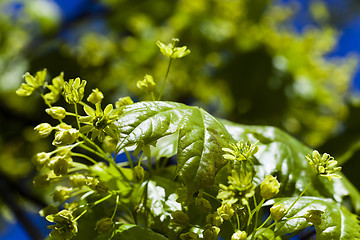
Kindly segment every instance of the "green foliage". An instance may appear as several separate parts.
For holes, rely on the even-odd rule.
[[[294,232],[305,228],[313,224],[305,218],[307,211],[313,211],[314,209],[322,211],[320,223],[315,225],[317,235],[317,239],[360,239],[360,225],[357,216],[348,211],[347,209],[330,199],[319,198],[315,197],[302,197],[287,214],[284,219],[290,219],[278,222],[275,228],[275,232],[277,235],[281,235]],[[275,203],[280,203],[288,207],[289,207],[296,198],[278,198],[274,199]]]
[[[135,144],[141,147],[154,143],[159,139],[165,136],[178,132],[177,151],[177,158],[178,162],[176,175],[180,175],[189,189],[191,194],[196,191],[202,188],[213,184],[216,174],[226,163],[222,156],[223,152],[220,150],[233,140],[229,134],[220,122],[203,110],[196,107],[190,107],[183,104],[168,102],[142,102],[130,105],[122,110],[123,112],[116,122],[120,134],[118,149]]]
[[[52,80],[53,85],[45,83],[46,71],[40,71],[34,77],[28,73],[25,77],[25,82],[16,93],[21,96],[29,96],[37,90],[49,108],[44,111],[59,124],[41,123],[33,129],[42,137],[53,137],[52,145],[55,149],[48,152],[39,152],[32,161],[43,174],[35,177],[34,182],[37,187],[55,185],[51,205],[40,212],[47,220],[56,224],[49,226],[51,239],[93,238],[100,239],[196,239],[215,240],[220,236],[226,239],[279,239],[287,233],[294,233],[314,223],[318,238],[354,239],[359,237],[360,227],[356,216],[341,206],[346,197],[350,197],[354,210],[359,213],[359,194],[345,177],[340,176],[341,167],[336,167],[337,161],[327,153],[321,155],[309,148],[277,128],[240,125],[216,118],[201,108],[170,101],[161,101],[173,59],[184,57],[190,53],[186,46],[175,47],[176,39],[169,46],[159,42],[160,51],[170,60],[161,86],[157,85],[149,74],[143,80],[138,82],[137,86],[151,96],[152,101],[133,102],[129,97],[121,98],[114,104],[109,104],[103,109],[104,94],[96,88],[85,98],[87,81],[78,78],[63,82],[62,74]],[[274,204],[269,217],[262,222],[262,207]],[[54,106],[61,92],[66,106]],[[176,158],[176,166],[166,164],[170,158]],[[126,161],[119,163],[116,158],[122,155],[126,156]],[[95,105],[95,109],[83,100]]]
[[[217,239],[218,235],[228,238],[227,223],[233,228],[231,239],[244,239],[248,238],[269,239],[296,232],[314,223],[319,238],[331,237],[343,239],[358,238],[360,228],[356,216],[340,205],[343,198],[349,195],[354,203],[360,200],[348,192],[350,186],[345,177],[331,181],[316,176],[320,174],[333,174],[341,169],[335,167],[336,161],[326,153],[321,158],[317,150],[313,152],[313,159],[306,155],[309,149],[277,128],[246,126],[218,120],[202,109],[174,102],[152,101],[124,104],[121,98],[115,110],[110,103],[103,112],[101,104],[103,98],[98,90],[92,91],[88,99],[95,99],[96,111],[82,101],[83,95],[78,92],[81,84],[79,79],[72,91],[64,89],[64,99],[74,99],[66,102],[74,106],[75,114],[60,107],[47,109],[48,113],[61,123],[53,128],[50,124],[39,125],[34,129],[46,137],[55,131],[53,145],[57,148],[49,153],[41,152],[33,160],[38,169],[47,169],[41,179],[37,177],[38,186],[48,183],[58,183],[52,196],[54,203],[59,203],[54,211],[41,211],[47,220],[56,224],[51,226],[51,239],[67,239],[85,237],[88,228],[97,231],[97,239],[136,239],[146,237],[150,239]],[[116,143],[116,156],[120,151],[126,154],[128,162],[117,164],[106,146],[100,142],[111,137]],[[264,223],[259,220],[261,207],[276,203],[271,209],[271,215]],[[175,154],[177,158],[176,168],[161,164],[161,159],[171,157]],[[77,127],[65,124],[68,115],[75,117]],[[86,116],[79,115],[77,104],[83,105]],[[272,199],[277,195],[290,197],[270,200],[264,204],[265,200]],[[143,156],[147,161],[146,172],[143,166]],[[132,154],[136,161],[131,158],[128,150],[133,149]],[[266,224],[272,217],[276,221],[271,224]],[[305,192],[315,197],[302,197]],[[294,176],[298,186],[290,182]],[[64,202],[64,210],[57,211]],[[179,175],[181,180],[170,180]],[[91,126],[87,132],[81,129]],[[233,138],[246,140],[237,142]],[[227,182],[220,183],[225,176]],[[166,145],[165,151],[158,150]],[[257,138],[255,145],[250,142]],[[341,186],[342,191],[334,191]],[[278,176],[280,182],[271,173]],[[99,138],[98,130],[103,136]],[[262,200],[255,199],[260,195]],[[309,172],[314,169],[312,176]],[[85,85],[80,88],[84,91]],[[285,172],[284,165],[288,168]]]

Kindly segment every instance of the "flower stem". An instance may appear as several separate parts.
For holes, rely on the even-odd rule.
[[[116,199],[115,208],[111,217],[111,219],[112,221],[116,213],[119,201],[119,195],[116,195]]]
[[[306,191],[310,186],[312,182],[310,182],[306,187],[297,198],[290,206],[286,211],[284,215],[285,216],[296,203],[300,198]]]
[[[161,100],[162,94],[164,90],[166,81],[167,81],[168,76],[172,62],[172,58],[170,58],[169,61],[165,77],[163,82],[161,88],[158,99],[159,102]]]
[[[74,106],[76,117],[77,124],[78,126],[79,131],[80,129],[80,125],[78,112],[77,105],[75,102]]]

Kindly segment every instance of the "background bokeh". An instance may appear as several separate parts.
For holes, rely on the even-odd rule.
[[[245,124],[268,125],[280,127],[311,147],[330,153],[343,163],[344,174],[360,189],[359,163],[360,129],[358,122],[360,118],[360,76],[358,58],[360,51],[360,4],[354,0],[301,1],[241,0],[202,0],[154,1],[146,0],[137,2],[126,0],[32,0],[0,0],[0,177],[0,218],[0,239],[32,239],[40,238],[47,233],[43,220],[36,218],[37,211],[47,202],[47,191],[32,188],[32,179],[36,172],[31,162],[33,154],[51,148],[47,141],[34,135],[33,127],[50,119],[44,111],[45,106],[40,97],[34,96],[23,98],[16,96],[15,91],[23,81],[22,76],[27,71],[33,73],[47,67],[49,79],[64,71],[65,79],[80,77],[88,81],[88,91],[96,87],[104,93],[106,101],[114,102],[120,97],[130,95],[137,100],[147,100],[136,87],[136,81],[142,79],[145,74],[152,74],[157,83],[165,76],[167,62],[155,44],[158,39],[169,44],[174,36],[180,39],[180,45],[187,45],[193,52],[185,58],[174,62],[164,94],[163,99],[201,106],[216,116]],[[14,237],[14,232],[20,232],[21,236]]]

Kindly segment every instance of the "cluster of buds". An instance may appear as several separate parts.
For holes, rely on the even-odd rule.
[[[77,173],[73,175],[72,175],[69,177],[70,183],[73,188],[81,188],[84,186],[86,186],[100,194],[103,194],[108,192],[109,188],[108,184],[104,181],[98,178],[90,176],[86,176],[82,174]]]
[[[189,53],[190,55],[190,49],[187,49],[187,46],[180,47],[176,47],[176,43],[179,42],[179,39],[175,38],[172,39],[173,42],[167,45],[159,41],[156,43],[160,50],[163,55],[170,58],[181,58],[187,56]]]
[[[234,161],[239,161],[248,160],[257,153],[258,149],[257,143],[256,141],[253,145],[249,140],[245,143],[241,141],[240,141],[235,144],[231,143],[229,148],[222,148],[222,150],[226,153],[222,156],[227,160]]]
[[[231,206],[236,203],[242,206],[249,204],[248,199],[254,195],[255,191],[255,186],[252,181],[253,180],[253,176],[251,172],[240,171],[240,172],[233,169],[230,176],[228,176],[228,186],[222,185],[224,184],[219,184],[220,189],[217,198],[222,200],[222,204],[227,204]]]
[[[50,106],[52,104],[58,101],[60,96],[61,96],[64,86],[64,74],[62,73],[60,73],[60,75],[52,79],[52,85],[48,84],[46,86],[50,91],[43,96],[45,103]]]
[[[28,72],[23,75],[23,79],[24,78],[26,83],[22,83],[19,89],[17,89],[16,94],[20,96],[30,96],[35,90],[44,85],[46,74],[47,70],[45,68],[44,70],[37,72],[36,76],[35,77],[33,76],[29,73]]]
[[[75,78],[77,79],[70,79],[69,82],[65,82],[64,85],[63,95],[67,103],[72,104],[80,103],[84,96],[85,88],[87,82],[86,80],[82,80],[79,78]]]
[[[45,167],[46,167],[53,171],[53,173],[57,176],[63,175],[67,174],[68,170],[71,165],[72,161],[73,161],[69,153],[70,151],[68,147],[64,147],[66,148],[59,148],[59,149],[52,152],[51,153],[41,152],[37,154],[33,157],[33,162],[34,164],[37,168],[39,170]],[[56,154],[53,153],[56,152]]]
[[[332,178],[340,178],[342,177],[335,172],[340,172],[341,168],[342,167],[336,167],[337,163],[337,161],[332,157],[329,154],[325,153],[321,156],[318,151],[314,150],[312,154],[313,155],[307,155],[306,158],[308,160],[309,164],[316,172],[318,174],[323,177],[325,177],[330,181],[332,181]]]
[[[114,122],[119,115],[118,109],[114,109],[112,104],[107,105],[103,111],[101,108],[101,101],[98,101],[95,105],[95,109],[94,109],[87,105],[84,106],[84,111],[88,116],[83,116],[78,119],[83,125],[80,129],[80,133],[86,134],[90,132],[92,133],[91,138],[93,141],[96,137],[102,142],[105,140],[106,134],[116,139],[116,127],[114,124]]]
[[[247,238],[247,233],[244,231],[238,230],[231,236],[231,240],[246,240]]]
[[[137,87],[141,90],[148,92],[153,92],[155,89],[155,83],[152,76],[147,74],[143,77],[145,78],[142,80],[137,81]]]
[[[75,221],[71,211],[67,210],[63,210],[55,214],[51,214],[45,217],[50,222],[57,223],[54,225],[52,225],[47,228],[53,229],[50,234],[51,237],[55,239],[71,239],[78,231],[76,221]]]

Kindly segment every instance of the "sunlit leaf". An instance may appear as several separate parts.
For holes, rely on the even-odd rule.
[[[330,199],[319,198],[315,197],[301,197],[297,203],[293,206],[285,217],[285,219],[295,217],[299,217],[293,219],[280,221],[276,226],[275,231],[276,235],[282,235],[300,230],[312,225],[312,224],[306,221],[303,217],[308,210],[319,210],[323,211],[321,218],[321,224],[316,226],[315,226],[317,238],[315,238],[320,240],[337,239],[360,239],[360,226],[356,216],[343,207],[338,203]],[[275,199],[275,203],[280,203],[288,207],[294,202],[296,198],[279,198]],[[268,204],[272,203],[274,201],[269,201]]]
[[[116,122],[120,135],[120,140],[118,146],[118,150],[136,144],[142,144],[144,145],[152,143],[163,137],[171,134],[178,133],[178,146],[177,150],[178,164],[175,174],[181,176],[184,182],[190,190],[192,192],[213,184],[217,172],[226,164],[226,160],[222,158],[222,148],[227,146],[234,140],[221,123],[209,114],[200,108],[187,106],[183,104],[168,102],[141,102],[124,107],[123,113]]]

